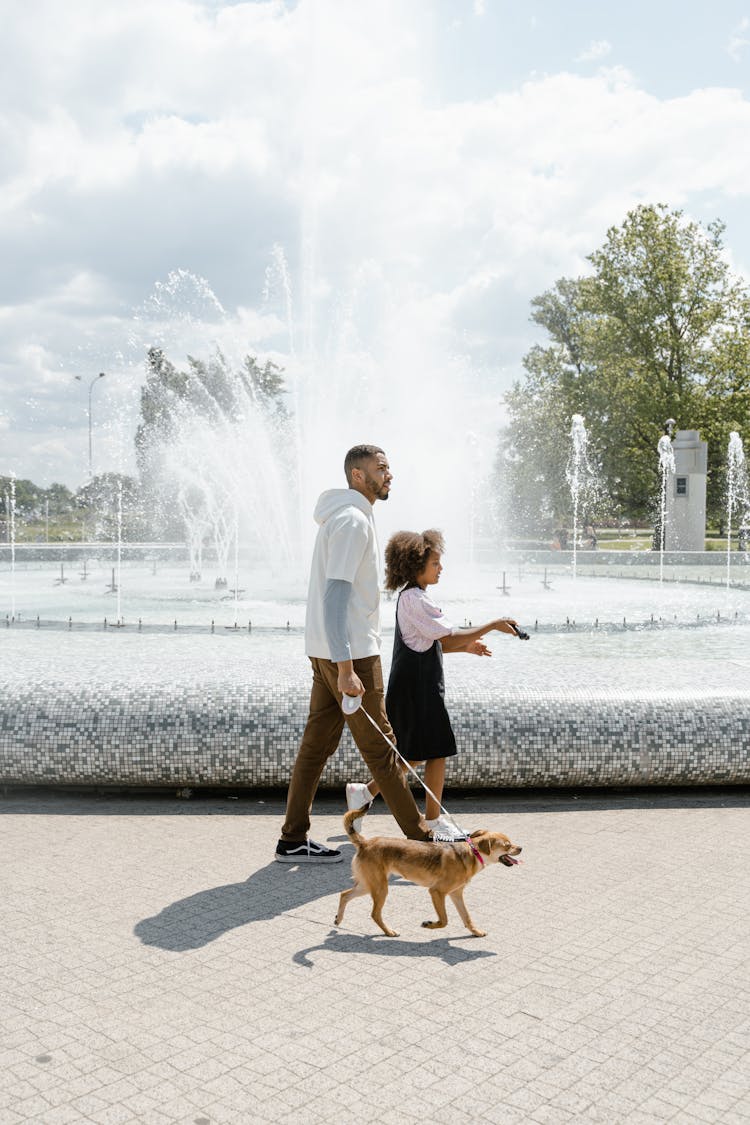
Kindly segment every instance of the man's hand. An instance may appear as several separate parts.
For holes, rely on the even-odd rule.
[[[363,696],[365,693],[364,685],[354,670],[351,661],[347,661],[338,663],[337,689],[342,695],[357,696]]]
[[[476,640],[468,643],[465,650],[465,651],[479,656],[491,656],[492,654],[491,650],[480,640]]]

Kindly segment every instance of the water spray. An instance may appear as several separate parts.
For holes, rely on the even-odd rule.
[[[660,437],[657,447],[661,477],[660,500],[659,547],[660,552],[659,581],[663,583],[663,573],[666,529],[667,511],[667,491],[669,477],[674,475],[676,468],[675,460],[671,437],[671,428],[676,424],[673,419],[668,419],[665,425],[665,434]]]

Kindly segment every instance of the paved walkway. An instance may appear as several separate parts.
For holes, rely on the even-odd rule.
[[[748,791],[653,794],[459,797],[450,804],[465,826],[502,829],[524,847],[525,866],[483,871],[467,891],[468,908],[489,936],[472,939],[451,910],[446,931],[426,932],[419,923],[432,912],[424,889],[394,884],[384,913],[401,935],[388,940],[372,924],[366,899],[353,901],[341,930],[332,925],[338,893],[348,884],[351,846],[344,842],[345,863],[327,868],[287,868],[270,861],[283,810],[280,797],[111,797],[16,791],[0,799],[0,1123],[285,1123],[321,1125],[487,1122],[740,1122],[750,1120],[750,1015],[748,966],[750,901]],[[341,807],[324,798],[316,804],[315,837],[341,841]],[[392,820],[382,810],[365,821],[369,833],[397,834]]]

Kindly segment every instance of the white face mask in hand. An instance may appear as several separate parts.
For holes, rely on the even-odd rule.
[[[355,696],[343,695],[341,705],[344,714],[349,715],[354,714],[360,707],[362,703],[362,696]]]

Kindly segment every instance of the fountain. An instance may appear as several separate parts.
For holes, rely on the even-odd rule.
[[[9,489],[6,495],[6,510],[8,519],[10,550],[10,618],[13,622],[16,617],[16,531],[15,523],[16,515],[16,478],[15,473],[11,472]]]
[[[676,565],[664,560],[664,589],[647,576],[648,562],[632,568],[632,579],[591,577],[580,564],[576,581],[559,560],[548,590],[540,591],[541,564],[525,563],[508,597],[500,594],[494,567],[461,569],[447,556],[439,597],[456,621],[478,620],[502,613],[515,616],[533,637],[527,646],[494,637],[492,660],[452,658],[446,696],[461,750],[450,768],[453,787],[690,784],[750,781],[750,660],[750,593],[737,586],[728,593],[709,566],[713,582],[665,581]],[[51,587],[45,570],[24,569],[16,574],[21,599],[41,608],[41,629],[17,620],[3,635],[4,689],[0,707],[0,783],[120,785],[284,787],[308,708],[309,668],[303,645],[304,594],[247,599],[238,584],[244,559],[236,552],[231,600],[207,582],[187,584],[190,563],[186,549],[180,562],[165,560],[154,577],[146,559],[124,546],[120,568],[130,614],[142,620],[137,630],[97,630],[96,618],[106,605],[95,579],[107,552],[89,558],[93,582]],[[347,744],[329,762],[322,785],[337,788],[361,767],[357,752]],[[383,604],[385,672],[389,665],[395,602]],[[252,630],[239,627],[241,614],[252,621]],[[611,565],[601,550],[600,569]]]
[[[272,247],[271,262],[266,270],[263,294],[263,302],[266,307],[271,305],[277,290],[280,290],[288,339],[289,352],[291,356],[295,356],[295,338],[292,285],[285,253],[283,247],[277,243]]]
[[[183,481],[180,485],[177,498],[177,504],[185,526],[186,539],[189,555],[189,579],[191,583],[199,582],[202,578],[204,541],[208,535],[211,525],[207,515],[205,500],[200,496],[189,499],[187,493],[187,484]]]
[[[117,597],[117,615],[115,621],[119,629],[124,626],[123,616],[123,481],[120,477],[117,482],[117,560],[115,590]]]
[[[234,587],[233,591],[234,611],[234,615],[233,628],[238,629],[238,619],[239,597],[241,592],[239,585],[239,515],[237,507],[235,507],[234,516],[233,539],[234,537]]]
[[[727,457],[726,522],[727,547],[726,552],[726,585],[729,590],[731,573],[731,550],[733,514],[742,510],[743,516],[741,527],[746,527],[750,516],[750,495],[743,443],[739,433],[732,430],[729,440]]]
[[[309,303],[305,305],[301,352],[296,349],[293,293],[283,252],[276,247],[267,280],[267,302],[282,298],[273,368],[244,364],[243,349],[224,336],[226,312],[206,284],[189,289],[213,333],[211,358],[166,372],[166,354],[153,357],[145,393],[169,420],[146,433],[139,454],[169,498],[167,508],[183,544],[135,546],[123,540],[123,497],[118,491],[117,540],[97,546],[42,544],[25,550],[19,571],[14,528],[9,593],[0,550],[0,598],[11,603],[14,625],[3,632],[8,667],[0,710],[0,781],[55,784],[212,785],[285,786],[309,702],[309,671],[301,640],[313,506],[318,491],[342,483],[342,453],[357,440],[375,440],[388,451],[396,478],[392,498],[376,512],[381,542],[397,527],[441,526],[448,544],[439,598],[457,622],[511,614],[533,635],[529,646],[495,638],[493,660],[456,659],[447,678],[451,712],[462,749],[449,776],[453,786],[661,784],[748,780],[750,665],[745,655],[750,626],[750,596],[738,583],[718,609],[716,568],[702,557],[681,570],[664,546],[671,438],[659,442],[662,489],[658,585],[653,554],[579,553],[580,525],[594,479],[583,416],[571,419],[570,482],[574,525],[574,570],[551,552],[507,557],[489,535],[480,450],[493,441],[497,419],[459,360],[449,359],[414,311],[384,299],[385,321],[369,348],[355,311],[382,283],[364,270],[332,319],[330,339],[316,350]],[[117,621],[122,624],[121,584],[138,630],[101,630],[109,603],[96,578],[116,557]],[[361,766],[351,746],[332,758],[322,784],[337,787]],[[85,557],[89,582],[51,586],[48,568]],[[428,371],[435,426],[422,446],[414,443],[413,420],[423,406]],[[173,355],[196,354],[155,333],[151,306],[143,311],[134,335],[169,346]],[[183,272],[157,293],[160,310],[193,283]],[[385,600],[383,655],[388,670],[395,603]],[[498,592],[496,575],[504,570],[519,577]],[[283,366],[284,389],[265,393]],[[26,628],[17,602],[41,627]],[[197,333],[201,325],[188,319],[177,324]],[[232,549],[234,586],[228,591]]]
[[[216,355],[207,365],[193,361],[186,379],[170,383],[163,372],[167,362],[154,352],[148,386],[166,421],[140,433],[139,456],[158,503],[166,507],[167,519],[175,507],[182,515],[185,537],[192,545],[192,574],[202,571],[202,543],[206,533],[213,544],[218,562],[217,588],[227,588],[229,555],[236,520],[259,562],[287,568],[293,566],[298,549],[290,514],[291,472],[287,450],[292,446],[288,417],[275,409],[276,401],[264,395],[261,380],[266,372],[258,367],[236,369],[223,355]]]
[[[660,473],[660,496],[658,533],[659,541],[659,582],[663,583],[664,573],[664,555],[666,539],[668,483],[675,472],[675,459],[672,445],[671,430],[675,423],[673,419],[669,419],[665,424],[665,434],[660,437],[658,444],[659,467]]]
[[[566,477],[570,490],[573,508],[572,572],[574,580],[577,576],[577,554],[579,543],[579,512],[581,503],[595,494],[597,478],[588,453],[588,435],[582,414],[573,414],[570,429],[571,449],[566,468]]]

